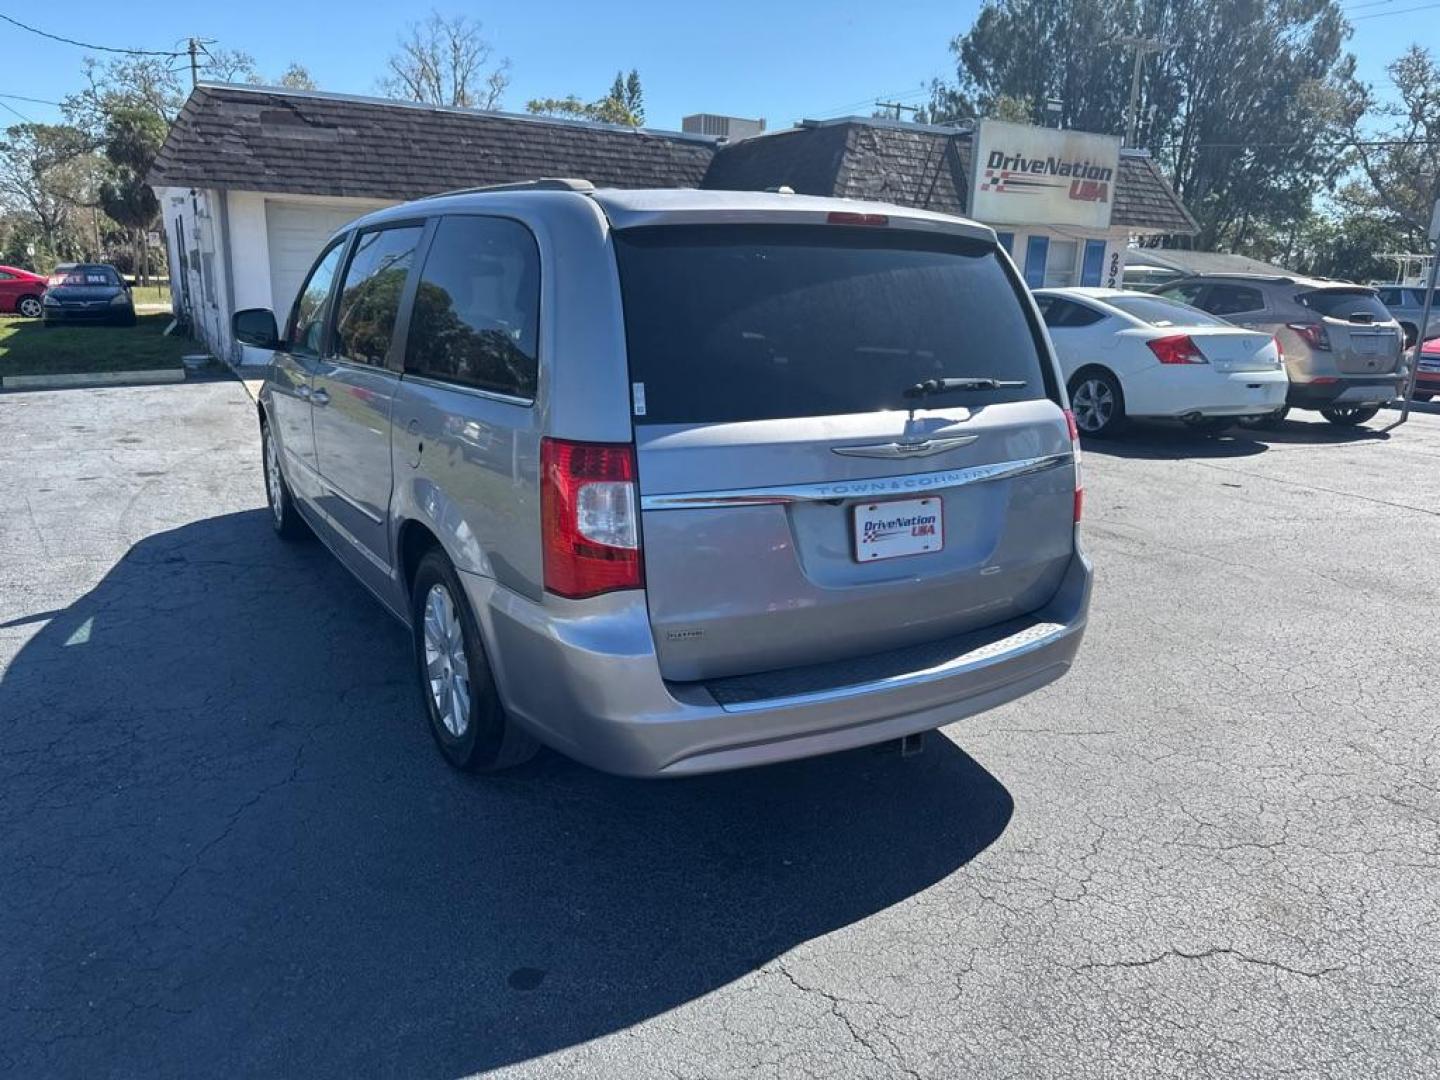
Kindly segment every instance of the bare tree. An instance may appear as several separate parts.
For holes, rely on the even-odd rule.
[[[492,64],[493,47],[481,32],[481,25],[463,15],[446,17],[433,10],[424,21],[411,24],[406,35],[398,39],[399,49],[387,59],[387,76],[380,80],[380,89],[390,97],[439,105],[492,109],[497,107],[509,82],[509,59],[504,59]]]
[[[223,83],[256,82],[261,81],[254,58],[249,53],[236,49],[217,48],[204,50],[205,59],[201,64],[204,79]]]

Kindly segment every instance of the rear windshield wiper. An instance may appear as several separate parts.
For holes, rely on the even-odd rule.
[[[932,379],[917,383],[903,391],[903,396],[908,399],[918,399],[922,401],[929,396],[953,392],[1016,389],[1024,388],[1028,383],[1024,380],[1007,380],[990,377],[963,377],[955,378]]]

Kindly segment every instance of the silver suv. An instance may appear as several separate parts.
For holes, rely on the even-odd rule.
[[[1382,285],[1377,287],[1378,298],[1399,323],[1403,334],[1406,348],[1414,345],[1419,335],[1418,328],[1424,314],[1425,286]],[[1425,336],[1427,340],[1440,335],[1440,294],[1434,300]]]
[[[1291,407],[1318,410],[1333,423],[1352,427],[1373,418],[1381,406],[1403,392],[1404,373],[1401,368],[1402,338],[1400,326],[1380,301],[1374,288],[1317,279],[1236,274],[1191,276],[1165,285],[1157,294],[1188,303],[1239,326],[1273,334],[1280,346],[1290,383],[1286,407],[1269,419],[1280,420]]]
[[[320,253],[280,334],[268,310],[236,313],[236,339],[274,352],[258,404],[266,482],[275,528],[286,539],[312,531],[409,628],[429,726],[446,758],[459,768],[492,769],[523,761],[541,742],[601,769],[634,775],[687,774],[781,760],[914,735],[1009,701],[1055,680],[1072,664],[1085,624],[1092,573],[1076,539],[1081,503],[1077,451],[1060,378],[1036,309],[990,228],[930,212],[784,194],[677,191],[598,191],[582,181],[546,181],[421,199],[350,224]]]

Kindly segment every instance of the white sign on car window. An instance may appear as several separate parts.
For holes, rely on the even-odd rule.
[[[1069,225],[1102,229],[1109,228],[1119,169],[1120,137],[1045,128],[986,119],[980,121],[974,135],[970,216],[988,224],[1025,225]]]

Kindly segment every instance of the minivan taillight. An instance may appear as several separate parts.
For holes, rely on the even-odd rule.
[[[562,597],[578,599],[624,589],[640,588],[643,583],[640,552],[634,445],[586,443],[544,438],[541,445],[541,516],[545,589]]]
[[[1189,335],[1182,335],[1167,336],[1147,341],[1146,344],[1155,355],[1161,364],[1170,365],[1204,364],[1208,362]]]
[[[1327,328],[1321,323],[1317,322],[1311,323],[1287,323],[1288,327],[1296,332],[1298,336],[1313,348],[1319,350],[1328,351],[1332,348]]]
[[[1078,427],[1073,412],[1067,408],[1064,413],[1067,423],[1072,450],[1074,466],[1075,483],[1073,513],[1073,522],[1078,526],[1082,517],[1084,493],[1081,468],[1081,451]]]

